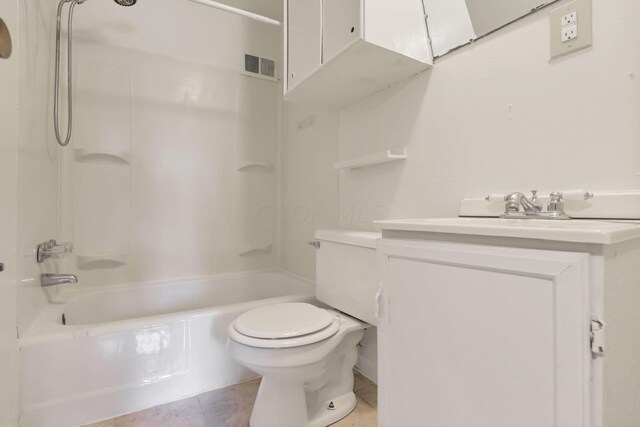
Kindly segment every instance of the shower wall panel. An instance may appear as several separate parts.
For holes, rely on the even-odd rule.
[[[76,256],[61,261],[61,269],[78,275],[81,287],[172,279],[280,267],[279,216],[280,83],[242,75],[245,52],[279,60],[281,31],[206,8],[178,7],[161,1],[153,9],[141,2],[128,13],[104,5],[90,4],[77,9],[75,55],[78,66],[75,103],[77,112],[73,149],[63,151],[60,172],[61,217],[60,239],[76,242]],[[175,31],[175,40],[163,45],[163,26],[156,25],[157,40],[136,28],[135,16],[146,8],[150,14],[174,13],[176,28],[187,14],[192,18],[188,31]],[[117,29],[132,33],[132,41],[125,46]],[[123,171],[130,169],[130,188]],[[174,48],[179,41],[185,48],[179,53]],[[138,24],[149,26],[147,18]],[[243,167],[247,162],[261,165]],[[211,42],[203,47],[203,38]]]
[[[56,262],[36,263],[35,250],[38,243],[57,238],[58,214],[58,150],[53,133],[51,102],[53,66],[52,62],[55,32],[55,2],[47,0],[19,0],[19,32],[15,38],[20,51],[16,51],[20,70],[18,87],[19,119],[18,166],[18,257],[17,261],[18,291],[18,323],[19,335],[23,334],[54,292],[42,288],[39,281],[41,273],[56,273]],[[66,103],[61,109],[66,110]]]

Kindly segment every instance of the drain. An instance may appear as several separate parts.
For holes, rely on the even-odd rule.
[[[328,404],[327,409],[330,410],[334,410],[335,408],[334,402],[332,401]]]

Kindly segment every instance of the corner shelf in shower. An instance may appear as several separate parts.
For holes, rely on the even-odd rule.
[[[272,243],[270,243],[260,246],[248,246],[240,248],[239,252],[238,253],[239,256],[245,256],[251,254],[262,252],[263,253],[269,253],[272,251],[272,247],[273,247]]]
[[[273,168],[273,164],[268,162],[254,161],[243,161],[238,163],[237,170],[240,171],[246,170],[252,168],[260,168],[268,170],[272,170]]]
[[[74,151],[75,160],[79,162],[88,163],[118,164],[127,165],[131,164],[131,152],[97,152],[97,151],[80,148],[75,148]]]
[[[355,169],[404,160],[408,158],[406,148],[404,147],[401,149],[397,149],[393,150],[391,149],[380,152],[362,156],[334,163],[332,168],[336,170],[349,169]]]

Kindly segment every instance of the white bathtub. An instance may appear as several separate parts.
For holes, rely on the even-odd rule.
[[[45,309],[21,341],[21,387],[22,411],[21,426],[66,427],[108,418],[180,399],[238,382],[256,375],[231,360],[225,349],[228,325],[242,312],[261,305],[287,301],[314,301],[314,285],[280,271],[268,271],[218,276],[214,278],[156,284],[123,286],[63,292],[60,304],[53,304]]]

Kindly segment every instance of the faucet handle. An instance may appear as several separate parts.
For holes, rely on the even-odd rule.
[[[59,259],[67,256],[71,254],[73,250],[73,242],[67,242],[59,244],[53,239],[46,242],[39,244],[37,248],[37,262],[42,263],[46,260],[50,258]]]
[[[73,242],[65,242],[63,243],[59,243],[50,248],[50,257],[52,258],[59,259],[71,255],[73,250]]]
[[[552,192],[550,195],[550,200],[548,204],[547,203],[547,208],[548,212],[564,213],[564,205],[563,194],[559,192]]]

